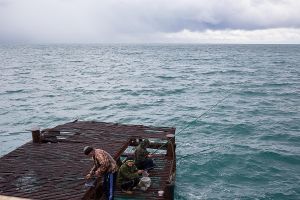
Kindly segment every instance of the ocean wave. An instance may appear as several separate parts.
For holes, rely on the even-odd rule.
[[[37,125],[43,128],[50,128],[63,123],[73,121],[75,116],[81,120],[94,120],[121,123],[176,127],[177,161],[175,199],[299,199],[300,194],[298,189],[299,177],[299,110],[300,106],[299,83],[300,46],[262,45],[98,45],[52,45],[13,47],[0,47],[2,78],[0,82],[0,126],[1,156],[30,140],[30,134],[23,131]],[[231,94],[227,99],[217,104],[226,94]]]

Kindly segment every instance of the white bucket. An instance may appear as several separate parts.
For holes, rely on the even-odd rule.
[[[158,191],[158,196],[162,197],[164,195],[164,191]]]
[[[140,180],[139,185],[140,189],[144,191],[146,191],[151,185],[151,181],[150,177],[142,177]]]

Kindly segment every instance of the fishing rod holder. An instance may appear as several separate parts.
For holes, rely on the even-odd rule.
[[[35,143],[40,143],[40,137],[41,133],[39,128],[33,128],[31,129],[32,135],[32,142]]]

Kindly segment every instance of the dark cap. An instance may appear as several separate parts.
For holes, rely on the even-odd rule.
[[[144,142],[147,146],[151,144],[150,143],[149,139],[144,139]]]
[[[134,157],[132,156],[128,156],[126,160],[127,161],[135,162],[134,161]]]
[[[87,155],[93,150],[93,147],[89,146],[85,146],[83,150],[84,154]]]
[[[151,142],[147,139],[145,139],[141,142],[141,146],[144,148],[145,148],[149,147],[150,143]]]

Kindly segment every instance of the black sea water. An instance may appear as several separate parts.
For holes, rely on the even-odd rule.
[[[172,126],[177,128],[177,168],[175,198],[180,200],[209,199],[300,199],[300,45],[169,45],[149,44],[141,45],[111,44],[101,45],[8,45],[0,47],[0,128],[1,156],[9,152],[30,140],[32,135],[26,130],[36,126],[48,128],[77,119],[159,126]],[[212,110],[194,122],[194,120],[229,93],[232,94]],[[180,131],[188,125],[187,129]]]

